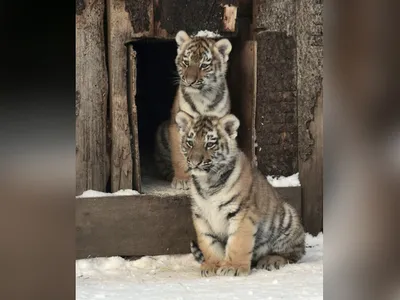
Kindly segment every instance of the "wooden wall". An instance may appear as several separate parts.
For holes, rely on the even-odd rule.
[[[295,5],[295,0],[258,0],[254,2],[253,17],[254,38],[258,45],[257,85],[256,132],[256,151],[258,166],[264,174],[289,176],[298,171],[297,150],[297,138],[298,134],[297,127],[297,92],[296,71],[297,67],[296,60],[296,39],[294,34],[296,10]]]
[[[311,233],[316,234],[323,229],[323,151],[323,96],[322,81],[323,75],[322,71],[323,65],[323,27],[322,18],[323,4],[321,0],[300,0],[296,2],[296,17],[297,61],[298,110],[299,162],[300,180],[302,184],[303,210],[302,214],[306,229]]]
[[[321,0],[255,0],[253,10],[253,33],[258,46],[257,63],[256,135],[256,154],[259,169],[266,174],[281,175],[290,175],[298,171],[302,187],[302,212],[303,222],[307,231],[316,234],[322,230],[323,177],[322,140],[322,55],[322,10],[323,4]]]
[[[84,1],[77,1],[76,12],[76,193],[81,194],[84,190],[92,189],[101,191],[105,190],[108,176],[107,167],[109,160],[106,151],[106,123],[108,88],[108,78],[105,53],[104,23],[105,1],[101,0],[98,1],[94,0]]]
[[[134,52],[128,53],[126,43],[138,38],[149,37],[173,39],[178,30],[185,29],[190,35],[202,30],[217,31],[227,37],[236,35],[238,30],[236,19],[239,0],[202,1],[164,0],[76,0],[76,33],[77,39],[76,76],[77,80],[76,89],[76,160],[77,174],[76,195],[80,194],[84,191],[90,189],[105,191],[108,180],[110,178],[111,192],[134,188],[140,190],[138,167],[138,153],[135,139],[135,107],[129,97],[129,93],[134,96],[134,88],[128,80],[128,64],[134,61]],[[110,114],[107,121],[107,110]],[[109,150],[106,146],[108,140]]]
[[[77,195],[88,189],[104,191],[109,177],[112,191],[134,188],[140,191],[140,175],[135,102],[135,52],[126,42],[143,37],[167,38],[172,40],[178,30],[185,29],[190,34],[203,30],[217,31],[227,37],[239,37],[236,41],[238,46],[232,57],[232,66],[243,71],[233,79],[234,84],[232,90],[235,109],[242,121],[241,134],[241,146],[265,175],[290,175],[299,171],[302,188],[302,215],[307,231],[317,234],[322,228],[322,57],[322,0],[231,0],[205,1],[161,0],[78,0],[76,8],[76,140]],[[111,142],[110,148],[107,153],[107,125]],[[107,110],[110,118],[107,124]]]

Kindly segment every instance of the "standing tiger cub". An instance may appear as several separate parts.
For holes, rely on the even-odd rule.
[[[228,66],[228,61],[232,46],[228,39],[223,39],[216,41],[210,38],[198,37],[190,38],[185,31],[179,31],[176,36],[176,40],[178,47],[175,63],[180,77],[180,84],[176,94],[171,112],[171,119],[161,124],[158,129],[156,135],[156,145],[155,158],[158,169],[164,178],[172,181],[172,187],[179,189],[188,189],[187,183],[190,177],[187,171],[187,164],[185,159],[180,151],[180,138],[175,118],[177,113],[182,110],[193,117],[201,115],[210,115],[220,117],[224,116],[230,112],[230,98],[226,78],[226,74]]]
[[[237,276],[248,275],[252,266],[269,270],[277,269],[286,264],[296,262],[305,254],[305,234],[299,217],[296,211],[292,206],[280,199],[277,192],[257,169],[252,167],[244,153],[238,149],[236,138],[239,125],[239,121],[234,115],[229,114],[221,118],[215,117],[202,117],[193,118],[183,111],[175,115],[181,137],[181,151],[187,160],[191,175],[192,216],[197,237],[198,245],[192,242],[192,252],[197,260],[201,263],[201,276],[222,275],[232,275]]]

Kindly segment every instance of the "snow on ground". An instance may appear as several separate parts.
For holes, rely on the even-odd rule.
[[[281,176],[279,177],[267,176],[268,181],[275,187],[281,187],[300,186],[299,177],[299,173],[297,173],[287,177]],[[134,190],[128,189],[123,189],[125,190],[120,190],[114,193],[107,193],[98,191],[90,190],[85,191],[80,195],[76,198],[84,198],[114,196],[120,196],[139,195],[140,193]],[[161,185],[165,185],[167,183],[167,189],[171,189],[169,183],[162,181],[161,180]],[[176,194],[176,191],[172,189],[172,193]],[[154,187],[159,189],[159,188],[159,184]],[[154,192],[152,189],[151,191],[153,194]]]
[[[135,195],[139,195],[140,193],[134,190],[128,189],[122,189],[124,190],[120,190],[114,193],[108,193],[91,190],[84,191],[81,195],[77,196],[77,198],[82,198],[101,197],[105,197],[113,195],[114,196],[120,196]]]
[[[272,185],[275,187],[285,187],[296,186],[300,186],[299,175],[299,173],[296,173],[292,175],[287,177],[282,176],[276,177],[271,176],[267,176],[267,178],[271,185]]]
[[[322,233],[315,237],[308,235],[306,239],[307,247],[307,253],[299,263],[285,266],[284,268],[275,271],[255,270],[247,277],[216,277],[204,278],[200,277],[199,264],[193,258],[191,254],[184,255],[145,257],[135,261],[128,261],[118,257],[85,259],[76,261],[76,300],[99,299],[126,300],[131,299],[138,300],[142,299],[147,300],[179,300],[252,299],[269,300],[282,299],[286,300],[303,299],[312,300],[323,299],[323,237]]]

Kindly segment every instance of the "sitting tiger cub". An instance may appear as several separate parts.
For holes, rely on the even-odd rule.
[[[160,173],[163,178],[171,181],[172,188],[188,190],[187,183],[190,177],[187,171],[187,164],[185,159],[180,151],[180,138],[175,120],[176,113],[182,110],[194,117],[201,115],[212,115],[221,117],[230,112],[231,105],[229,92],[226,79],[226,74],[228,67],[229,55],[232,49],[231,43],[226,39],[215,40],[210,38],[200,37],[189,37],[185,31],[179,31],[176,36],[176,40],[178,47],[175,62],[180,80],[180,84],[177,90],[171,113],[171,119],[161,124],[158,128],[156,135],[155,163]]]
[[[176,116],[176,120],[181,138],[181,150],[187,161],[191,175],[192,216],[197,236],[198,245],[192,242],[192,252],[201,265],[201,276],[224,275],[242,276],[249,274],[252,267],[271,270],[278,269],[285,264],[297,262],[305,253],[305,234],[299,216],[294,208],[280,199],[276,191],[256,168],[252,168],[250,162],[242,151],[238,148],[236,139],[239,121],[234,115],[229,114],[221,118],[201,116],[195,119],[181,110]]]

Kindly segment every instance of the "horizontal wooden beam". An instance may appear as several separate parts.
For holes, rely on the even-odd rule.
[[[195,238],[195,234],[191,218],[189,197],[185,195],[167,196],[145,195],[135,196],[116,196],[93,198],[76,198],[76,239],[77,258],[116,256],[137,256],[148,255],[181,254],[190,252],[189,244],[191,240]],[[278,188],[279,193],[301,213],[301,187],[289,187],[287,188]]]
[[[236,36],[237,32],[236,20],[239,4],[239,0],[217,0],[213,1],[209,0],[203,1],[165,0],[154,1],[154,26],[155,36],[165,38],[174,37],[179,30],[184,30],[190,35],[196,34],[198,31],[207,29],[209,31],[216,32],[225,37]]]

